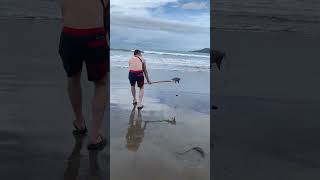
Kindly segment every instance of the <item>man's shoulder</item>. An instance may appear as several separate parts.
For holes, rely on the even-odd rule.
[[[143,57],[139,57],[142,62],[145,62],[145,59]]]

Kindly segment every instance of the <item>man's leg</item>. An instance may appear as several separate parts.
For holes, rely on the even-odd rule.
[[[140,88],[139,91],[139,106],[142,106],[142,101],[144,94],[144,86],[140,86],[142,87],[138,87]]]
[[[94,96],[92,102],[92,131],[91,142],[93,143],[97,143],[101,141],[99,138],[100,132],[101,134],[100,130],[104,116],[105,109],[107,97],[107,84],[106,80],[108,75],[108,72],[101,80],[97,81],[94,82]]]
[[[133,102],[136,102],[136,91],[135,86],[131,86],[131,90],[133,98]]]
[[[68,93],[69,97],[74,113],[76,120],[75,118],[75,122],[78,128],[82,129],[85,128],[85,123],[82,110],[82,96],[81,81],[80,83],[81,77],[81,72],[80,72],[68,78]]]

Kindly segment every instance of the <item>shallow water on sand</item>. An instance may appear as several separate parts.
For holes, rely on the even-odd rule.
[[[154,70],[150,72],[152,78],[170,79],[174,76],[178,76],[182,78],[180,84],[168,83],[160,84],[146,85],[145,89],[144,108],[140,111],[133,108],[129,82],[127,79],[127,70],[119,69],[111,69],[111,120],[110,124],[111,128],[111,140],[110,151],[111,159],[110,164],[111,180],[115,179],[119,180],[126,179],[164,179],[168,180],[173,179],[209,179],[210,171],[210,150],[209,146],[210,140],[209,91],[209,73],[186,73],[169,71],[165,73]],[[200,151],[192,150],[182,153],[194,147],[199,147],[203,150],[204,154]],[[195,81],[190,77],[202,77],[202,80]]]
[[[227,55],[223,62],[221,71],[211,71],[213,87],[211,96],[220,108],[211,114],[214,131],[214,149],[212,153],[214,170],[212,175],[215,180],[236,179],[257,180],[280,180],[285,179],[298,180],[302,179],[315,180],[320,179],[320,158],[319,154],[320,148],[319,138],[320,134],[319,112],[320,104],[320,87],[318,82],[319,72],[319,55],[318,51],[319,34],[308,35],[303,33],[267,33],[215,31],[215,48],[225,51]]]
[[[0,115],[1,119],[0,130],[0,179],[56,180],[85,179],[106,179],[109,177],[108,170],[109,155],[106,147],[103,151],[93,153],[89,153],[86,147],[88,141],[88,137],[80,141],[72,137],[72,122],[73,118],[71,106],[68,101],[66,90],[65,75],[57,51],[59,39],[60,24],[57,22],[40,22],[21,20],[1,20],[0,24],[3,30],[0,36],[1,41],[0,44]],[[90,99],[92,95],[92,84],[88,83],[84,74],[83,80],[84,94],[84,109],[85,115],[89,129],[91,124],[90,113]],[[22,31],[20,30],[28,27],[28,31]],[[105,115],[105,123],[109,115]]]
[[[310,0],[306,1],[300,0],[240,0],[236,1],[230,0],[216,0],[213,4],[214,8],[210,8],[216,11],[215,16],[212,22],[214,26],[220,29],[230,30],[245,31],[274,32],[294,32],[315,33],[319,32],[320,24],[320,15],[319,11],[320,3],[316,0]]]

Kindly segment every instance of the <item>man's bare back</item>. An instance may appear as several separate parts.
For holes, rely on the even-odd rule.
[[[101,1],[102,0],[59,0],[61,3],[62,14],[63,20],[63,26],[74,28],[82,29],[93,28],[102,27],[104,26],[103,7]],[[108,0],[104,0],[106,6]]]
[[[142,61],[143,63],[144,61],[144,60],[141,56],[139,60],[138,57],[134,56],[129,60],[128,64],[129,62],[129,70],[138,71],[140,70],[141,72],[143,69]]]

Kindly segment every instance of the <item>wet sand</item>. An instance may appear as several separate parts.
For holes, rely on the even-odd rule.
[[[211,123],[214,134],[213,145],[211,156],[213,160],[212,169],[212,177],[216,180],[246,179],[251,180],[280,180],[287,179],[294,180],[306,179],[311,180],[320,179],[320,140],[320,125],[319,121],[320,117],[320,87],[318,78],[320,74],[319,68],[320,62],[318,43],[320,39],[319,35],[314,34],[292,33],[249,32],[215,31],[214,36],[214,47],[227,53],[221,72],[214,70],[211,77],[213,88],[211,94],[220,110],[211,112]]]
[[[146,85],[145,88],[144,108],[140,111],[133,108],[127,69],[111,68],[111,120],[110,124],[111,128],[111,142],[110,149],[111,159],[110,164],[111,180],[125,180],[152,179],[156,180],[197,179],[208,180],[210,177],[210,150],[209,145],[210,141],[209,98],[209,72],[189,72],[149,70],[152,81],[170,79],[174,77],[181,77],[181,84],[167,83]],[[204,157],[197,151],[192,150],[184,154],[177,154],[194,147],[200,147],[204,152]]]
[[[65,76],[60,59],[57,52],[61,25],[58,21],[40,20],[19,20],[18,19],[0,19],[2,30],[0,36],[0,59],[0,115],[1,119],[0,132],[0,156],[1,162],[0,167],[1,171],[0,175],[0,179],[28,179],[37,180],[50,179],[54,180],[61,179],[84,179],[89,178],[93,179],[98,175],[105,179],[108,177],[108,162],[109,155],[107,149],[98,153],[89,153],[86,147],[88,142],[88,138],[83,139],[82,143],[74,138],[72,134],[73,129],[72,124],[73,117],[71,107],[67,98]],[[92,85],[86,81],[86,74],[84,73],[83,83],[85,96],[84,101],[84,110],[87,123],[90,129],[90,98],[92,95]],[[105,133],[108,128],[104,125]],[[108,115],[104,116],[107,120]]]

